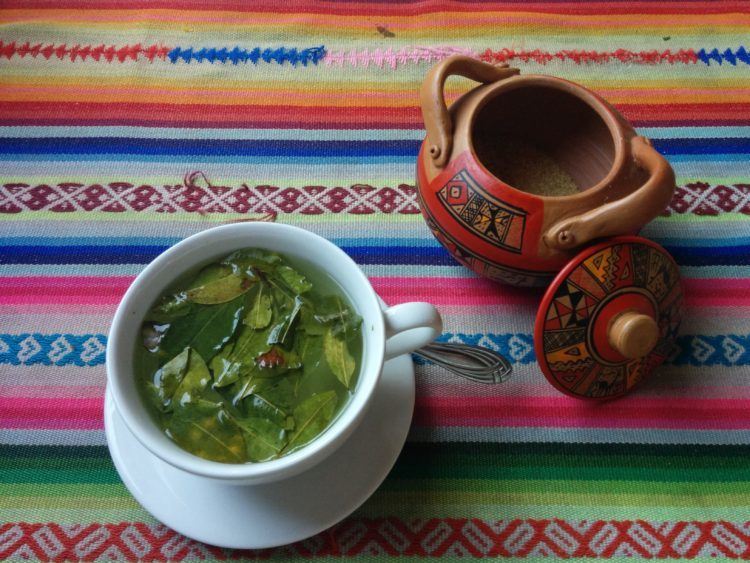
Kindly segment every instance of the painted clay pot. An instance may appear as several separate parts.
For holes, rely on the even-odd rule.
[[[637,135],[625,119],[604,100],[583,86],[555,77],[536,75],[519,76],[519,70],[485,63],[465,56],[454,56],[441,61],[430,70],[421,88],[421,105],[427,133],[417,161],[417,183],[421,210],[434,234],[457,260],[481,275],[516,286],[544,286],[581,249],[597,239],[634,233],[665,209],[675,190],[675,176],[667,161],[652,148],[648,140]],[[493,171],[497,139],[502,135],[525,138],[544,149],[573,180],[580,191],[568,196],[538,196],[519,190],[498,178]],[[451,75],[459,75],[482,83],[446,108],[443,93],[444,81]]]
[[[606,101],[579,85],[549,76],[519,76],[518,70],[488,64],[457,55],[435,65],[425,79],[420,96],[427,134],[417,161],[417,186],[422,213],[436,237],[459,261],[481,275],[516,286],[548,285],[536,316],[533,344],[542,373],[555,388],[573,397],[600,400],[620,396],[636,386],[671,354],[681,321],[683,296],[679,270],[671,256],[656,243],[632,235],[666,208],[675,190],[675,175],[667,162]],[[571,196],[541,196],[519,190],[500,179],[498,163],[510,153],[498,156],[505,135],[512,147],[528,141],[551,157],[556,170],[566,172]],[[454,73],[482,83],[447,108],[443,96],[444,81]],[[547,172],[539,184],[547,191]]]

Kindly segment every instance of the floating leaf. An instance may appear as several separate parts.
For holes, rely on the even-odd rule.
[[[184,292],[179,292],[161,299],[153,306],[145,316],[144,321],[149,321],[157,323],[169,323],[181,317],[184,317],[190,313],[192,306]]]
[[[211,361],[211,369],[214,381],[214,387],[223,387],[236,382],[239,378],[242,365],[231,360],[231,354],[235,345],[230,342],[223,347],[219,353]]]
[[[235,343],[234,348],[229,357],[231,361],[243,364],[245,373],[253,370],[256,365],[256,358],[270,350],[271,346],[268,342],[269,334],[269,330],[256,330],[249,327],[243,327]]]
[[[144,347],[150,352],[154,353],[158,352],[161,341],[170,325],[168,324],[157,324],[149,322],[145,322],[142,326],[141,334]]]
[[[246,274],[255,270],[266,272],[272,272],[275,268],[282,260],[278,254],[268,251],[260,249],[243,249],[233,253],[222,261],[222,264],[232,266],[234,273]]]
[[[271,420],[280,425],[285,423],[287,416],[291,414],[289,408],[279,403],[277,403],[263,392],[255,392],[246,399],[244,403],[248,416],[254,417],[265,418]]]
[[[234,299],[248,291],[254,282],[248,278],[234,274],[226,276],[189,290],[186,293],[187,299],[194,303],[207,305],[211,305],[225,303]]]
[[[162,410],[167,409],[171,404],[173,395],[183,379],[188,366],[188,362],[190,349],[186,347],[182,352],[165,364],[154,374],[153,383],[154,388],[161,404]]]
[[[244,308],[244,300],[241,296],[229,302],[218,305],[199,307],[188,317],[179,318],[171,324],[160,344],[160,348],[170,355],[174,355],[186,347],[190,347],[197,351],[206,361],[210,361],[226,342],[230,340],[238,324]]]
[[[284,343],[288,338],[290,330],[297,318],[302,307],[302,300],[296,296],[292,309],[281,317],[280,321],[272,328],[268,338],[268,343],[271,344]]]
[[[256,357],[255,361],[257,368],[256,373],[258,377],[274,377],[302,367],[302,364],[299,357],[295,351],[288,351],[275,344],[269,351]]]
[[[175,390],[172,397],[172,402],[183,406],[188,403],[198,399],[206,388],[211,380],[211,376],[207,367],[202,357],[194,350],[190,350],[186,373]]]
[[[242,400],[251,395],[261,386],[264,379],[249,375],[241,376],[239,380],[232,386],[232,404],[236,406],[239,405]]]
[[[278,455],[283,448],[286,442],[286,433],[285,429],[264,418],[246,418],[236,420],[236,424],[242,429],[245,434],[245,440],[247,456],[250,461],[257,462],[266,461]]]
[[[333,330],[334,334],[343,334],[345,340],[348,340],[352,335],[361,325],[361,319],[344,301],[341,297],[334,295],[326,296],[316,308],[315,319],[320,323],[330,326]]]
[[[267,379],[259,390],[258,388],[258,393],[262,395],[265,401],[276,406],[277,408],[286,412],[291,413],[291,407],[297,403],[298,390],[301,377],[299,374],[291,374],[271,381],[270,385]]]
[[[302,294],[311,290],[313,286],[304,276],[288,265],[281,265],[276,268],[275,273],[280,277],[284,284],[297,294]]]
[[[184,408],[179,410],[169,419],[166,429],[169,436],[184,449],[206,459],[228,463],[241,463],[245,461],[246,455],[246,447],[242,434],[232,420],[220,406],[216,406],[214,413],[206,414],[207,405],[202,405],[203,409],[194,409]]]
[[[226,277],[232,274],[233,270],[231,266],[220,264],[211,264],[200,270],[200,271],[185,289],[187,290],[191,290]]]
[[[355,371],[356,363],[349,351],[345,341],[338,336],[335,336],[332,329],[329,329],[323,337],[323,346],[325,358],[331,370],[340,382],[349,390],[352,380]]]
[[[257,289],[253,295],[250,308],[244,319],[244,324],[252,328],[259,329],[265,328],[270,324],[272,317],[272,303],[270,290],[266,284],[261,282],[257,284]]]
[[[300,317],[298,327],[306,333],[307,335],[316,336],[325,334],[326,330],[326,325],[317,319],[311,304],[305,301],[300,311]]]
[[[332,419],[335,412],[338,400],[334,390],[313,395],[294,409],[295,430],[291,434],[287,444],[284,449],[285,454],[291,452],[307,444],[325,430]]]

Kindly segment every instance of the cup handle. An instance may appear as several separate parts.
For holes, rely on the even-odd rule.
[[[411,352],[434,341],[442,333],[442,319],[436,308],[432,304],[421,302],[411,302],[393,306],[383,311],[386,337],[385,352],[384,356],[386,360]]]

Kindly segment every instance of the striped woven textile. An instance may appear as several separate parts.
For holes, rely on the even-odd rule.
[[[146,0],[1,0],[0,5],[0,559],[81,560],[112,559],[173,560],[255,558],[517,557],[750,558],[750,52],[750,4],[743,2],[510,0],[474,3],[467,0],[332,1]],[[357,260],[387,303],[431,300],[445,316],[445,340],[482,344],[502,351],[514,361],[513,380],[491,388],[459,380],[431,365],[417,365],[417,405],[409,439],[392,473],[369,501],[343,523],[309,540],[274,550],[228,551],[188,540],[158,523],[138,505],[119,480],[106,448],[102,417],[107,331],[117,303],[136,274],[166,247],[205,228],[247,217],[295,224],[330,238]],[[548,73],[578,81],[607,97],[672,162],[680,186],[667,211],[642,232],[671,251],[685,278],[686,316],[675,354],[650,382],[628,397],[600,406],[564,397],[547,384],[535,362],[531,332],[540,292],[503,287],[478,278],[454,262],[432,237],[416,207],[413,163],[423,133],[416,91],[429,65],[454,53],[518,66],[525,73]],[[472,84],[456,79],[447,85],[452,100]]]

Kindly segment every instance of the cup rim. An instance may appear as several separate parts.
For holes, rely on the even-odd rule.
[[[134,435],[149,451],[169,464],[193,474],[224,480],[246,480],[269,481],[298,473],[320,461],[340,445],[359,424],[369,405],[382,370],[385,346],[385,328],[382,314],[367,320],[368,330],[362,330],[366,350],[373,349],[369,363],[360,367],[357,386],[348,402],[331,425],[320,435],[297,451],[275,460],[253,463],[231,464],[208,460],[187,452],[169,439],[148,416],[140,416],[137,409],[127,397],[124,377],[134,377],[133,370],[120,369],[116,362],[126,354],[134,354],[133,350],[122,350],[122,334],[128,330],[139,330],[143,319],[128,314],[143,292],[145,285],[167,265],[200,243],[270,230],[275,237],[306,238],[324,246],[334,259],[346,265],[347,276],[354,276],[356,283],[367,289],[363,297],[353,304],[360,310],[374,306],[381,312],[380,302],[368,279],[356,263],[339,247],[323,237],[305,229],[290,225],[261,222],[249,222],[212,227],[190,236],[167,249],[149,263],[133,281],[117,307],[109,333],[106,355],[107,383],[115,403],[126,425]],[[220,254],[228,254],[234,250],[253,247],[249,244],[244,246],[233,246]],[[186,271],[203,261],[194,260],[181,271]],[[163,292],[168,284],[158,288],[157,296]],[[151,432],[150,428],[158,428],[158,433]],[[317,264],[325,270],[325,265]]]

